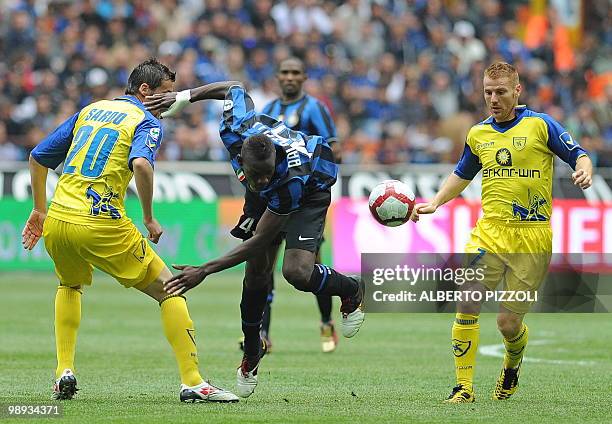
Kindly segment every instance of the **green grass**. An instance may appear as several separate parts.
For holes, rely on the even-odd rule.
[[[260,371],[260,383],[253,397],[234,405],[178,403],[178,374],[171,351],[163,337],[157,304],[140,293],[123,288],[105,276],[97,275],[93,286],[84,294],[76,364],[80,390],[77,399],[64,403],[64,417],[54,422],[79,423],[144,423],[221,422],[278,423],[295,422],[350,423],[445,422],[612,422],[612,356],[611,349],[612,314],[534,314],[528,317],[531,344],[527,355],[539,362],[524,362],[519,392],[506,403],[489,400],[502,359],[479,354],[476,371],[477,404],[449,406],[441,402],[455,384],[449,336],[452,316],[427,314],[370,314],[356,339],[342,340],[335,354],[320,354],[316,306],[312,296],[295,291],[279,278],[272,325],[274,352],[264,359]],[[54,276],[44,273],[3,274],[0,278],[0,404],[50,403],[50,391],[55,361],[53,326]],[[235,369],[241,357],[236,345],[240,333],[239,304],[240,273],[226,273],[212,278],[189,294],[190,312],[196,325],[201,367],[206,378],[223,387],[234,388]],[[499,344],[494,315],[484,315],[481,320],[481,346]],[[579,364],[554,364],[553,360],[583,361]],[[3,422],[25,422],[12,419]]]

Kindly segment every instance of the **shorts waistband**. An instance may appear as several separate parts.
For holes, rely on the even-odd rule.
[[[492,218],[483,218],[485,217],[479,219],[484,223],[488,223],[503,226],[517,228],[551,228],[550,221],[523,221],[507,220]]]

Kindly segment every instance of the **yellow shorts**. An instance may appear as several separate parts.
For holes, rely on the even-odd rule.
[[[473,230],[465,249],[471,266],[477,266],[483,268],[484,278],[483,283],[488,289],[493,290],[503,281],[503,290],[510,291],[536,292],[542,283],[547,273],[551,257],[552,247],[552,230],[549,225],[540,223],[505,223],[484,219],[480,219]],[[501,304],[508,310],[521,314],[528,312],[532,302],[528,301],[506,301]]]
[[[64,221],[47,216],[44,223],[43,234],[46,249],[55,264],[55,271],[62,285],[70,286],[85,285],[91,285],[93,266],[109,274],[126,287],[133,287],[144,288],[157,278],[165,266],[163,262],[131,221],[117,222],[114,226],[106,225],[82,225]]]

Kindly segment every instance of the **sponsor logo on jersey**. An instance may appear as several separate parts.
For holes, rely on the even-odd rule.
[[[228,111],[232,109],[234,105],[233,101],[229,99],[228,99],[224,101],[223,108],[224,111]]]
[[[91,184],[90,184],[86,190],[86,198],[91,199],[92,203],[90,210],[90,214],[93,216],[98,216],[101,214],[108,214],[113,219],[117,219],[121,218],[121,213],[110,203],[114,200],[119,198],[118,193],[114,192],[112,188],[106,185],[104,192],[100,194],[95,190]]]
[[[483,169],[483,178],[541,178],[541,171],[536,169],[515,168],[506,167],[502,168],[493,168]]]
[[[481,143],[476,146],[476,150],[478,151],[491,147],[493,147],[495,143],[494,141],[490,141],[490,142]]]
[[[512,158],[509,149],[505,148],[500,148],[497,152],[495,156],[496,162],[501,166],[512,166]]]
[[[523,206],[519,200],[514,199],[512,202],[512,211],[514,218],[518,217],[522,221],[547,221],[548,219],[545,215],[541,214],[539,210],[543,205],[547,204],[547,201],[538,194],[534,194],[532,198],[530,191],[528,191],[528,207]]]

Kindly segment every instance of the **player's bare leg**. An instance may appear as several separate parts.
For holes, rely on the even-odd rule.
[[[209,384],[201,376],[198,368],[197,349],[195,341],[195,330],[187,308],[186,301],[183,296],[169,295],[164,289],[163,282],[169,279],[172,275],[168,268],[164,267],[156,279],[148,285],[144,284],[135,286],[141,291],[159,302],[161,310],[161,316],[165,334],[174,352],[179,368],[181,383],[179,397],[182,402],[238,402],[238,397],[228,391]],[[146,277],[144,281],[151,280]]]
[[[520,370],[524,353],[528,340],[528,328],[523,322],[524,314],[519,314],[509,310],[502,305],[497,318],[497,325],[499,330],[502,334],[505,347],[505,353],[502,370],[496,384],[493,394],[493,399],[499,400],[503,400],[507,399],[515,393],[518,388],[518,382]]]
[[[55,329],[57,358],[56,379],[53,388],[53,397],[58,400],[68,400],[72,399],[78,390],[76,378],[74,375],[74,361],[77,335],[81,319],[81,304],[82,286],[70,286],[60,285],[57,290],[55,301]]]
[[[258,369],[261,359],[265,355],[267,347],[265,343],[261,338],[260,333],[263,315],[267,300],[269,280],[273,271],[276,252],[278,246],[272,246],[261,254],[248,260],[246,263],[241,302],[240,306],[241,310],[242,329],[244,337],[244,352],[240,367],[237,370],[237,394],[242,397],[248,397],[253,393],[258,383]]]
[[[365,319],[365,315],[362,310],[363,289],[359,281],[339,273],[325,265],[315,264],[315,253],[307,250],[299,249],[287,249],[284,256],[283,267],[283,274],[286,280],[298,290],[318,294],[338,296],[342,299],[341,311],[343,316],[342,325],[343,335],[348,338],[353,337],[359,330]]]
[[[274,295],[274,288],[275,284],[274,277],[274,271],[278,255],[280,244],[273,244],[268,249],[268,257],[272,262],[272,271],[269,275],[268,290],[268,294],[262,320],[262,327],[260,333],[262,338],[266,344],[267,353],[271,353],[272,345],[270,334],[271,318],[271,312]]]
[[[473,384],[474,371],[479,340],[479,335],[480,329],[478,321],[481,308],[481,302],[466,300],[467,301],[457,302],[457,312],[452,328],[452,349],[454,357],[456,378],[456,385],[445,402],[450,403],[470,403],[475,401],[475,396]],[[475,282],[467,282],[460,288],[464,291],[479,291],[484,293],[486,289],[481,283]]]

